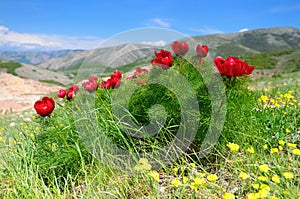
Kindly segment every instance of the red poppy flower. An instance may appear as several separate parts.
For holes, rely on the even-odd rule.
[[[37,114],[38,114],[43,117],[47,116],[51,114],[55,107],[55,103],[53,99],[54,98],[44,97],[43,96],[42,100],[40,100],[36,101],[34,105],[34,109],[36,110]]]
[[[171,47],[173,51],[176,55],[184,55],[188,52],[189,48],[188,44],[185,42],[174,41],[171,46]]]
[[[98,81],[97,83],[98,77],[95,75],[93,75],[89,78],[90,79],[82,83],[82,85],[87,91],[91,93],[91,92],[95,91],[98,87]]]
[[[162,50],[159,52],[154,51],[156,52],[154,52],[156,57],[156,58],[151,61],[152,66],[153,65],[157,65],[163,69],[167,69],[171,67],[172,65],[172,54],[168,51]]]
[[[70,89],[69,89],[66,95],[67,99],[70,100],[75,96],[76,92],[74,90]]]
[[[67,90],[61,89],[60,89],[58,94],[56,95],[60,98],[64,98],[67,92],[65,91]]]
[[[122,75],[122,73],[120,71],[116,70],[115,70],[113,74],[112,73],[111,78],[116,78],[121,79]]]
[[[121,82],[122,73],[120,71],[116,70],[111,76],[108,80],[104,81],[100,84],[101,87],[107,89],[111,88],[115,88],[119,87],[119,86]]]
[[[225,60],[221,57],[219,57],[215,58],[214,63],[221,75],[224,75],[230,78],[233,77],[237,77],[246,75],[250,75],[254,69],[254,66],[248,65],[248,63],[243,61],[236,57],[232,57],[230,56]]]
[[[96,81],[86,81],[82,83],[82,85],[87,91],[91,93],[91,92],[95,91],[98,87],[98,82]]]
[[[209,50],[208,47],[209,46],[203,45],[204,46],[198,45],[197,44],[196,51],[198,55],[198,56],[202,57],[206,57],[208,53]]]
[[[79,86],[77,85],[73,85],[69,87],[69,90],[73,90],[75,93],[79,90]]]

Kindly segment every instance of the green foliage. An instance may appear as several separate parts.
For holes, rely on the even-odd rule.
[[[19,75],[15,72],[15,68],[16,69],[22,66],[20,63],[12,61],[10,61],[8,62],[0,63],[0,69],[6,69],[6,72],[11,74],[14,75],[18,76]]]
[[[250,54],[249,50],[248,50],[241,46],[237,43],[234,45],[231,43],[224,43],[218,47],[218,56],[224,57],[226,58],[228,56],[240,56]]]
[[[42,128],[40,133],[35,135],[33,141],[33,163],[37,166],[37,171],[47,186],[56,186],[63,188],[67,182],[71,178],[76,181],[82,174],[82,165],[89,164],[91,161],[91,157],[81,142],[75,127],[73,117],[68,114],[72,113],[71,104],[67,104],[63,111],[57,114],[53,114],[50,118],[39,118],[36,122],[40,123]],[[56,184],[52,184],[55,180]]]
[[[65,85],[61,83],[54,80],[40,80],[40,82],[43,82],[56,85],[65,86]]]
[[[24,116],[17,114],[10,118],[0,115],[0,139],[0,148],[4,152],[0,154],[0,198],[131,198],[154,197],[171,198],[200,197],[221,198],[224,194],[224,190],[239,189],[234,193],[237,198],[242,198],[251,192],[258,192],[251,185],[255,183],[263,183],[257,180],[257,176],[261,175],[257,165],[268,164],[270,169],[269,173],[262,173],[269,179],[270,195],[285,198],[295,198],[300,196],[297,192],[299,185],[299,159],[285,143],[281,152],[270,154],[270,149],[263,149],[263,144],[268,147],[279,148],[278,144],[279,140],[295,144],[299,148],[299,132],[300,123],[299,104],[298,74],[283,74],[274,78],[266,78],[259,81],[266,81],[270,87],[263,87],[260,91],[254,81],[250,82],[255,89],[251,90],[247,89],[250,79],[245,77],[228,79],[224,78],[224,82],[227,87],[226,94],[226,120],[221,136],[211,153],[203,159],[198,153],[203,139],[208,129],[212,115],[211,109],[214,104],[207,85],[212,89],[212,82],[204,78],[209,75],[211,63],[194,60],[193,65],[180,57],[174,57],[173,71],[164,71],[157,68],[150,72],[130,81],[122,80],[121,86],[116,89],[107,90],[99,88],[96,92],[91,94],[81,89],[72,101],[56,101],[56,108],[50,117],[43,118],[39,117],[28,123],[23,121]],[[179,81],[172,87],[176,81],[171,74],[180,74],[188,83],[191,90],[195,93],[200,114],[196,120],[198,124],[197,135],[190,150],[180,154],[179,159],[159,171],[159,182],[154,181],[148,174],[148,170],[129,174],[124,171],[107,166],[101,156],[95,158],[84,144],[80,133],[86,134],[86,138],[96,142],[94,135],[90,134],[89,130],[101,131],[100,139],[107,138],[120,148],[133,153],[143,152],[147,153],[158,150],[170,141],[181,125],[182,105],[188,104],[191,100],[190,94],[179,98],[177,94],[183,83]],[[290,91],[295,96],[295,104],[278,109],[268,109],[258,101],[261,95],[271,96],[275,98],[279,91],[284,94]],[[136,126],[146,125],[152,122],[151,117],[161,124],[160,132],[152,136],[142,138],[134,136],[131,132],[136,132]],[[199,179],[200,173],[208,184],[200,187],[196,190],[192,190],[191,185],[195,182],[195,178]],[[119,117],[118,112],[128,107],[125,117],[135,122],[130,126],[126,126],[126,121]],[[239,152],[231,152],[227,146],[228,142],[237,143],[240,147]],[[207,181],[207,175],[212,173],[218,176],[218,180],[213,183]],[[295,179],[285,179],[281,174],[288,171],[294,173]],[[294,52],[275,52],[276,56],[295,56]],[[241,170],[251,176],[245,182],[239,176]],[[281,182],[277,184],[270,180],[275,173],[280,177]],[[173,184],[174,179],[179,180],[182,184],[177,187]],[[107,152],[113,150],[111,142],[107,146]],[[84,120],[82,127],[87,130],[82,132],[79,125]],[[253,154],[246,151],[251,147],[255,150]],[[162,124],[159,118],[166,118],[166,122]],[[183,184],[183,176],[187,178],[187,182]],[[136,86],[137,81],[143,85]],[[17,124],[10,125],[11,120]],[[282,81],[288,85],[283,87]]]
[[[133,79],[127,87],[126,85],[127,92],[135,83],[146,79],[150,81],[153,79],[159,83],[147,83],[141,86],[133,92],[128,102],[124,101],[123,103],[129,103],[129,110],[131,118],[138,126],[144,126],[149,125],[151,110],[155,105],[160,105],[159,109],[155,111],[157,115],[158,120],[153,122],[162,125],[160,119],[164,118],[164,114],[166,114],[165,122],[158,136],[154,137],[159,145],[163,145],[175,135],[182,124],[181,122],[184,110],[182,110],[184,104],[188,105],[192,99],[187,93],[181,92],[182,97],[181,101],[178,101],[178,90],[183,89],[182,85],[185,82],[177,82],[171,78],[176,78],[176,73],[180,74],[189,84],[189,89],[195,94],[198,104],[198,108],[201,113],[197,119],[198,127],[196,138],[196,142],[200,143],[204,139],[209,125],[211,113],[211,103],[207,88],[202,77],[194,66],[181,57],[175,57],[172,68],[175,73],[157,68],[151,70],[148,74],[138,78],[135,82]],[[209,67],[205,64],[200,64],[200,67]],[[153,137],[151,138],[149,143],[154,143]],[[185,128],[189,128],[188,124],[186,124]],[[191,115],[198,113],[188,113]],[[170,85],[172,88],[170,91]]]
[[[245,61],[249,64],[255,66],[255,69],[274,69],[279,66],[278,70],[284,69],[282,70],[285,70],[280,72],[294,72],[299,71],[299,61],[300,63],[299,56],[299,50],[285,50],[281,51],[276,51],[261,53],[244,55],[240,58]]]
[[[267,53],[260,53],[258,54],[254,54],[246,55],[240,58],[245,61],[250,65],[256,66],[255,67],[255,69],[271,69],[275,68],[277,63],[277,59],[273,58],[271,54]]]

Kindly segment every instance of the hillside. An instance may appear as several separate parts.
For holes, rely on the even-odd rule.
[[[44,95],[55,92],[56,93],[61,87],[29,79],[25,79],[9,74],[0,71],[0,85],[1,89],[0,102],[0,114],[9,111],[19,111],[28,109],[33,107],[34,102],[39,99]]]
[[[75,52],[68,55],[64,57],[59,58],[55,58],[43,63],[39,64],[38,67],[54,70],[73,68],[75,68],[83,63],[86,64],[101,66],[105,66],[109,67],[114,68],[118,66],[122,66],[142,59],[148,58],[150,54],[152,55],[154,50],[158,49],[152,46],[140,44],[128,44],[130,43],[118,46],[103,48],[94,49],[89,51],[81,52]]]
[[[221,56],[225,57],[230,56],[240,56],[248,54],[268,52],[287,50],[300,49],[300,29],[293,28],[287,27],[280,27],[276,28],[260,29],[246,31],[237,33],[227,34],[219,34],[204,36],[198,36],[193,38],[203,45],[207,45],[211,48],[209,53],[212,58],[217,56]]]
[[[295,28],[283,27],[280,28],[275,28],[251,30],[239,33],[206,35],[183,39],[190,43],[190,53],[194,53],[197,44],[208,45],[209,49],[208,59],[212,59],[218,56],[226,57],[230,55],[239,57],[257,67],[254,73],[256,78],[265,75],[272,76],[272,75],[298,71],[300,67],[300,30]],[[12,74],[22,77],[30,79],[63,85],[71,84],[78,73],[78,69],[80,69],[81,79],[86,78],[92,73],[97,74],[108,75],[117,69],[123,73],[133,71],[137,66],[148,67],[152,58],[154,57],[153,50],[159,50],[158,47],[141,44],[133,44],[129,43],[118,46],[94,49],[89,51],[64,51],[68,55],[61,57],[53,58],[36,66],[11,61],[5,58],[0,59],[0,69]],[[170,44],[160,48],[171,50]],[[48,54],[55,55],[58,51]]]
[[[84,50],[58,50],[56,51],[49,51],[33,52],[13,51],[0,51],[0,57],[4,57],[11,60],[28,64],[32,64],[35,65],[46,61],[53,58],[62,57],[74,52],[81,52]]]
[[[251,30],[243,32],[228,34],[218,34],[192,37],[193,41],[200,44],[209,46],[209,57],[212,59],[217,56],[221,56],[226,57],[230,55],[233,56],[241,56],[249,54],[287,50],[300,49],[300,30],[295,28],[285,27],[278,28],[274,28]],[[132,63],[138,60],[145,59],[153,57],[153,51],[157,49],[157,47],[139,44],[125,44],[123,45],[104,48],[100,48],[83,52],[75,52],[63,57],[51,59],[43,63],[39,64],[40,67],[55,70],[63,70],[73,68],[77,68],[84,62],[87,64],[102,66],[114,68],[120,66]],[[170,50],[170,44],[160,48],[162,48]],[[190,47],[190,49],[195,49],[195,42]],[[189,38],[183,40],[191,41]]]
[[[2,72],[21,77],[26,79],[30,79],[43,82],[46,82],[58,85],[67,85],[72,83],[72,81],[69,76],[64,75],[66,74],[45,69],[35,66],[27,64],[21,63],[3,58],[0,57],[0,72]]]

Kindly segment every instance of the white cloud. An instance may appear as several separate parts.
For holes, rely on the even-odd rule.
[[[166,28],[170,27],[170,25],[167,21],[163,21],[165,20],[158,18],[156,18],[152,20],[155,24],[159,25]]]
[[[140,42],[143,44],[155,46],[165,46],[166,45],[166,41],[162,40],[158,40],[160,41],[146,41]]]
[[[97,37],[73,37],[61,35],[34,34],[22,33],[17,32],[9,30],[6,26],[0,26],[0,49],[5,49],[28,50],[46,50],[69,49],[91,49],[97,47],[98,44],[104,40]]]
[[[249,31],[249,29],[248,28],[244,28],[238,31],[241,32]]]
[[[210,34],[214,34],[225,33],[222,31],[217,29],[205,27],[203,28],[192,28],[191,30],[195,32],[196,32],[206,35]]]
[[[0,25],[0,32],[7,32],[9,29],[7,27]]]

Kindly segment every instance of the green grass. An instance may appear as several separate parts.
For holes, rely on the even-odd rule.
[[[180,60],[176,60],[174,67],[192,84],[192,88],[197,94],[202,117],[199,118],[200,138],[193,143],[187,152],[177,154],[177,159],[167,164],[158,159],[161,164],[159,168],[147,153],[155,154],[162,147],[162,143],[166,144],[172,135],[178,121],[172,120],[178,111],[177,101],[172,92],[161,92],[165,88],[155,87],[150,97],[147,93],[151,87],[139,87],[131,101],[131,112],[126,117],[136,119],[136,124],[146,124],[150,121],[147,115],[147,108],[152,107],[156,100],[161,100],[161,105],[167,106],[166,110],[168,121],[166,125],[161,129],[161,133],[149,138],[138,139],[125,133],[124,127],[114,108],[114,99],[123,104],[127,98],[119,96],[125,92],[132,92],[129,88],[134,88],[135,80],[128,81],[124,78],[120,87],[114,91],[99,89],[96,93],[91,95],[81,89],[72,101],[64,101],[56,99],[56,108],[49,118],[40,118],[32,111],[4,115],[0,115],[0,169],[0,198],[222,198],[226,192],[234,194],[238,198],[247,198],[255,193],[268,194],[267,199],[274,195],[278,198],[295,198],[300,197],[300,182],[299,155],[295,154],[294,146],[286,143],[295,144],[299,150],[300,110],[300,95],[298,77],[297,73],[285,74],[275,78],[265,78],[253,81],[245,82],[239,87],[233,87],[227,90],[226,97],[226,118],[223,130],[217,143],[206,157],[202,157],[198,150],[201,140],[201,128],[207,128],[206,117],[211,118],[207,103],[210,99],[202,86],[201,77],[193,68],[185,67],[180,67]],[[137,156],[127,162],[120,156],[108,156],[114,154],[112,142],[125,150],[133,152],[144,152],[141,157]],[[287,106],[278,108],[272,108],[272,99],[280,98],[281,102],[289,100]],[[92,152],[83,146],[83,141],[80,136],[85,138],[84,142],[94,145],[96,151]],[[155,75],[167,75],[164,71],[160,73],[154,72],[138,78],[138,80]],[[227,143],[236,143],[239,147],[238,151],[231,150]],[[265,164],[269,167],[267,172],[262,171],[258,167]],[[292,179],[287,179],[284,172],[290,172],[294,175]],[[262,95],[268,96],[266,101],[258,102]],[[124,123],[126,130],[134,130],[134,126],[128,126]],[[241,172],[247,173],[245,180],[240,177]],[[99,131],[103,133],[101,139],[96,139]],[[259,176],[264,176],[268,181],[261,181]],[[116,162],[121,167],[113,166]],[[173,104],[176,108],[167,107]],[[262,88],[261,84],[262,80],[265,84]],[[174,99],[173,103],[165,103]],[[158,116],[166,114],[158,112]],[[148,161],[140,158],[145,156]],[[201,64],[202,69],[207,65]],[[273,176],[279,176],[280,183],[277,178]],[[139,168],[137,172],[134,168]]]
[[[6,62],[0,63],[0,69],[5,69],[7,73],[18,76],[19,75],[15,72],[15,68],[16,69],[22,66],[21,64],[13,61],[10,61]]]
[[[249,64],[254,65],[256,69],[275,69],[277,68],[281,73],[292,72],[296,72],[300,70],[299,65],[299,58],[300,50],[298,49],[296,50],[289,50],[279,51],[269,52],[254,54],[250,54],[241,56],[241,58]]]

